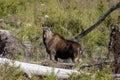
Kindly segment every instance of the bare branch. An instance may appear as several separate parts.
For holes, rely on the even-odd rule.
[[[109,10],[105,12],[101,18],[94,24],[91,26],[86,30],[74,37],[73,40],[77,41],[79,39],[83,37],[93,30],[104,20],[105,20],[105,19],[110,13],[119,8],[120,8],[120,2],[118,2],[118,3],[112,6]]]
[[[93,64],[86,64],[81,66],[80,69],[86,68],[89,67],[87,68],[95,66],[100,66],[104,64],[104,65],[108,65],[114,61],[112,60],[105,60],[105,61]]]

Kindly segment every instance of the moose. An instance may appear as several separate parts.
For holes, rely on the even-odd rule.
[[[72,62],[76,61],[75,60],[76,57],[77,59],[78,54],[82,54],[82,46],[78,43],[74,41],[70,40],[68,40],[63,37],[57,33],[53,33],[50,28],[44,25],[42,25],[43,33],[43,42],[45,46],[47,52],[50,56],[50,60],[54,60],[58,61],[58,58],[63,59],[70,59],[68,58],[72,59]]]

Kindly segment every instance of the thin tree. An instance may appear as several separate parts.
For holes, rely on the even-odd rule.
[[[97,27],[100,23],[104,21],[107,16],[112,12],[117,9],[120,8],[120,2],[118,2],[118,3],[114,5],[101,16],[103,17],[99,17],[101,18],[94,24],[84,31],[79,34],[73,38],[74,41],[78,41],[76,40],[80,39],[86,35]]]

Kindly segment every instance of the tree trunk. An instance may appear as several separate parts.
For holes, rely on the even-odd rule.
[[[120,35],[119,26],[117,25],[115,25],[111,32],[110,36],[110,40],[108,50],[110,52],[112,52],[114,60],[111,65],[112,66],[112,70],[114,74],[120,74]]]
[[[19,54],[18,45],[16,39],[12,37],[12,36],[8,30],[0,30],[0,57],[5,57],[11,59],[15,59],[17,55],[18,52]]]
[[[58,68],[44,66],[40,65],[27,63],[23,62],[15,61],[5,58],[0,58],[0,64],[3,64],[7,63],[11,66],[19,67],[17,66],[19,66],[21,71],[22,71],[27,74],[30,79],[32,74],[40,76],[46,76],[44,75],[54,73],[58,78],[63,79],[69,78],[70,74],[74,73],[79,74],[84,72],[79,72],[75,70],[66,69]]]

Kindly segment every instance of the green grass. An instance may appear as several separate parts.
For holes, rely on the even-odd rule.
[[[31,46],[30,48],[29,55],[25,56],[24,52],[22,49],[20,56],[19,54],[17,60],[22,60],[29,59],[26,61],[39,61],[43,59],[47,56],[42,40],[42,30],[39,25],[43,22],[47,25],[51,27],[52,25],[52,31],[58,33],[68,39],[71,39],[79,33],[80,33],[96,22],[102,15],[107,10],[114,4],[118,2],[119,0],[109,0],[111,1],[105,0],[91,0],[93,1],[87,0],[0,0],[0,18],[2,18],[10,22],[14,19],[13,18],[12,16],[17,15],[17,16],[21,23],[21,25],[17,28],[8,24],[3,28],[9,30],[10,30],[11,34],[15,36],[19,39],[19,43],[23,43],[24,44],[29,42]],[[95,57],[96,58],[105,58],[107,53],[107,48],[109,40],[109,35],[110,31],[114,24],[119,24],[120,26],[120,19],[118,18],[120,11],[120,10],[115,10],[117,11],[112,12],[97,28],[81,39],[80,38],[79,42],[83,47],[88,54],[89,56],[88,60],[85,61],[85,63],[93,63]],[[107,75],[107,72],[105,76],[103,72],[100,72],[96,73],[96,79],[94,80],[98,80],[99,76],[104,76],[99,80],[110,80]],[[82,80],[89,80],[90,76],[86,77],[86,75],[81,75],[77,77],[82,77]],[[57,77],[50,75],[43,80],[50,80]],[[44,19],[45,14],[46,15],[50,16],[49,17]],[[12,80],[11,75],[10,76],[8,80]],[[74,75],[70,78],[74,80]],[[2,78],[4,75],[0,74]],[[18,21],[14,21],[15,24]],[[22,75],[20,72],[20,76]],[[6,73],[10,74],[9,72]],[[18,77],[19,79],[19,74]]]

